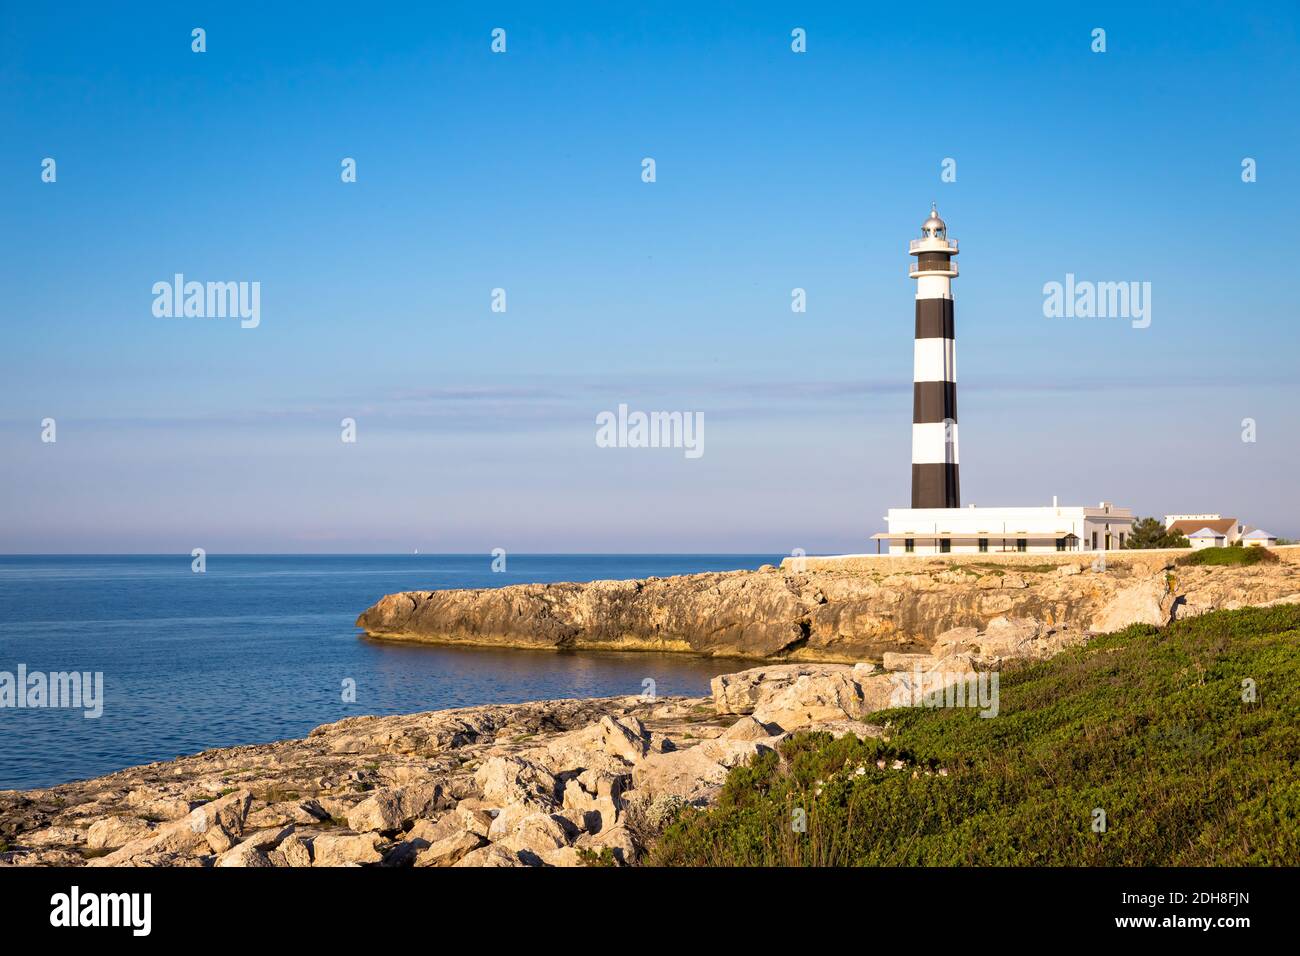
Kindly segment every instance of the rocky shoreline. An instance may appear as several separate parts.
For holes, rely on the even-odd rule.
[[[710,698],[627,697],[484,706],[391,717],[357,717],[318,727],[304,739],[220,749],[46,789],[0,792],[0,865],[19,866],[570,866],[590,862],[632,865],[680,806],[712,803],[731,768],[774,746],[788,733],[808,729],[884,737],[888,728],[867,722],[868,715],[889,706],[898,689],[925,672],[949,681],[1012,657],[1041,657],[1086,639],[1081,632],[1044,628],[1032,622],[1000,619],[983,632],[963,628],[945,635],[929,655],[890,655],[891,674],[873,664],[773,664],[714,678]]]
[[[1077,566],[970,576],[949,566],[907,571],[904,581],[875,580],[859,571],[760,571],[618,584],[524,586],[529,601],[559,594],[537,632],[550,634],[587,596],[657,594],[671,587],[686,595],[681,606],[665,612],[660,633],[703,633],[676,616],[704,594],[732,609],[772,609],[774,630],[795,607],[814,610],[842,638],[817,647],[870,649],[855,664],[782,660],[714,678],[709,698],[626,697],[483,706],[391,717],[353,717],[316,728],[304,739],[220,749],[40,790],[0,792],[0,866],[569,866],[587,863],[635,864],[682,804],[709,805],[731,769],[800,730],[889,738],[873,715],[913,693],[957,686],[1015,659],[1041,659],[1087,642],[1092,633],[1251,604],[1300,602],[1300,556],[1294,551],[1280,562],[1247,567],[1082,569]],[[1085,613],[1057,609],[1072,594],[1089,603]],[[898,607],[904,592],[927,605],[923,612]],[[762,596],[781,592],[790,595],[780,614]],[[941,599],[945,585],[953,590],[946,628]],[[1038,609],[1039,616],[993,612]],[[386,617],[363,614],[375,626]],[[887,769],[909,771],[901,760]]]
[[[492,589],[399,592],[384,597],[358,617],[356,624],[373,638],[416,642],[538,648],[679,651],[704,655],[792,661],[849,662],[880,659],[884,653],[917,651],[954,626],[982,628],[1001,615],[1093,631],[1111,630],[1136,620],[1159,625],[1177,617],[1274,600],[1300,592],[1300,547],[1276,548],[1279,562],[1242,567],[1175,567],[1187,550],[1107,553],[1105,570],[1097,571],[1079,555],[980,555],[915,558],[872,557],[788,559],[778,568],[625,581],[515,585]]]

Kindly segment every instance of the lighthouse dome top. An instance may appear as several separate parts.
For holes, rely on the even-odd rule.
[[[929,217],[922,225],[922,238],[946,238],[946,224],[938,215],[936,206],[932,203],[932,209]]]

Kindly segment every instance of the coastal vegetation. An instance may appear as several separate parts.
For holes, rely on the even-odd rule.
[[[814,733],[796,735],[730,773],[715,808],[684,811],[655,844],[648,862],[669,866],[966,865],[1282,865],[1300,859],[1300,606],[1294,604],[1211,613],[1161,628],[1136,624],[1044,661],[1018,663],[1002,670],[1000,716],[983,720],[970,708],[898,709],[876,715],[890,724],[883,740]]]
[[[1277,563],[1279,559],[1276,554],[1264,548],[1255,546],[1247,547],[1236,545],[1228,547],[1211,547],[1198,550],[1177,559],[1177,564],[1184,566],[1250,566],[1263,563]]]

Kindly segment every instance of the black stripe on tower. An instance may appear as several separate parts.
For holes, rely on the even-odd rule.
[[[953,300],[949,298],[933,298],[929,299],[916,299],[916,327],[915,338],[954,338],[954,323]]]
[[[914,424],[929,423],[941,423],[949,420],[957,422],[956,385],[952,382],[914,382]]]
[[[912,464],[912,508],[956,508],[960,506],[958,464],[935,463]]]

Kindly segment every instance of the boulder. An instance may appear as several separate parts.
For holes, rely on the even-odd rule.
[[[872,674],[855,681],[851,668],[846,667],[841,670],[801,676],[772,693],[767,686],[760,686],[753,717],[764,724],[774,725],[787,732],[824,722],[847,719],[859,719],[867,713],[861,681],[868,682],[878,679]]]
[[[152,829],[149,823],[135,818],[119,816],[112,816],[96,820],[89,828],[86,839],[86,844],[89,849],[118,848],[147,836]]]
[[[630,764],[636,762],[646,755],[649,749],[648,735],[640,720],[633,716],[618,717],[604,716],[599,722],[601,733],[601,745],[605,752],[621,759]]]
[[[561,808],[577,813],[580,817],[579,828],[597,832],[603,827],[612,825],[617,821],[622,803],[622,795],[629,785],[632,778],[627,774],[612,775],[587,770],[580,777],[566,781]]]
[[[486,845],[487,841],[480,835],[463,830],[456,834],[445,838],[420,851],[415,859],[414,866],[419,867],[449,867],[455,865],[468,854]]]
[[[719,739],[734,740],[767,740],[781,731],[756,719],[751,714],[743,717],[724,730]]]
[[[500,810],[494,818],[487,834],[489,840],[498,841],[514,830],[515,826],[523,819],[531,814],[537,812],[536,805],[519,803],[507,805]]]
[[[517,854],[498,844],[489,844],[467,853],[452,865],[456,867],[516,867],[525,865],[519,858]]]
[[[377,833],[356,834],[334,833],[318,834],[312,841],[312,865],[316,867],[333,867],[382,862],[382,856],[378,849],[380,838]]]
[[[598,834],[586,834],[579,838],[575,844],[575,848],[585,848],[597,853],[606,848],[610,849],[616,861],[623,865],[632,865],[638,860],[640,850],[630,831],[624,826],[616,826],[604,830]]]
[[[743,671],[714,677],[710,683],[716,712],[721,715],[735,714],[740,715],[753,713],[762,698],[769,697],[803,677],[854,671],[851,665],[803,664],[782,664],[756,667]]]
[[[291,835],[281,842],[274,852],[280,858],[274,862],[291,867],[308,867],[312,865],[311,846],[296,833]]]
[[[258,828],[268,828],[292,824],[309,825],[328,819],[330,815],[316,800],[300,800],[279,802],[251,811],[246,821],[246,826]]]
[[[63,826],[53,826],[19,835],[16,840],[25,847],[39,848],[64,847],[81,843],[85,837],[82,831],[76,828]]]
[[[350,810],[347,815],[348,826],[353,830],[390,832],[405,828],[416,818],[445,806],[447,802],[441,786],[436,784],[414,784],[404,787],[387,788],[377,791]]]
[[[468,805],[467,801],[462,801],[452,813],[466,831],[486,837],[493,820],[491,815],[482,809]]]
[[[446,838],[464,832],[465,828],[455,812],[451,811],[441,815],[436,820],[424,819],[417,819],[405,833],[407,841],[422,843],[427,846]]]
[[[558,782],[555,776],[543,767],[518,757],[496,756],[490,758],[475,772],[474,779],[481,791],[485,802],[502,807],[512,804],[526,804],[548,807],[554,806],[558,795]]]
[[[520,819],[508,834],[498,841],[500,845],[517,853],[525,851],[538,856],[545,852],[569,845],[577,834],[573,824],[561,815],[533,812]]]
[[[239,844],[217,857],[215,867],[272,867],[273,863],[262,849],[247,841]]]
[[[540,858],[544,866],[559,867],[576,867],[584,865],[578,851],[575,846],[565,846],[540,853]]]
[[[151,857],[199,855],[211,852],[222,853],[234,846],[241,834],[252,798],[251,792],[245,790],[221,798],[193,809],[187,817],[164,824],[148,835],[132,841],[106,856],[88,860],[88,866],[113,866],[131,862],[136,865]]]
[[[127,794],[126,803],[141,815],[156,818],[163,821],[171,821],[180,819],[188,815],[193,808],[193,803],[178,796],[165,793],[154,788],[137,788]]]
[[[1090,626],[1093,631],[1101,633],[1116,631],[1136,623],[1164,626],[1171,620],[1174,597],[1170,594],[1168,581],[1163,571],[1119,591],[1093,618]]]
[[[1009,658],[1021,656],[1031,656],[1026,653],[1027,646],[1038,637],[1042,626],[1036,621],[1028,619],[1011,619],[1004,617],[998,617],[989,622],[979,640],[979,652],[981,656],[992,658]]]
[[[685,750],[662,754],[650,754],[632,770],[633,784],[637,791],[651,798],[667,796],[680,798],[684,802],[702,804],[711,799],[721,787],[730,768],[771,747],[761,741],[719,740],[704,742]]]

